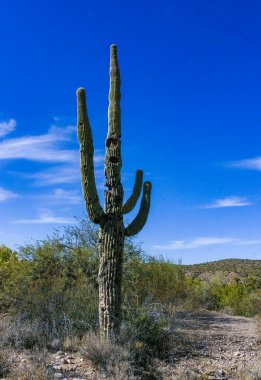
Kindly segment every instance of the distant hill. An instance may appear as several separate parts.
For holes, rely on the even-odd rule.
[[[197,277],[206,272],[211,273],[215,273],[222,270],[225,274],[233,273],[240,278],[251,276],[261,279],[261,260],[236,259],[225,259],[223,260],[203,263],[201,264],[185,265],[181,265],[187,275],[189,275],[193,277]]]

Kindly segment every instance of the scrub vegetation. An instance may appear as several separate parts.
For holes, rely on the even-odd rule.
[[[20,247],[15,252],[5,246],[0,246],[0,302],[1,324],[0,331],[1,347],[14,350],[24,349],[33,352],[37,350],[80,350],[85,358],[92,361],[107,378],[117,378],[116,371],[126,371],[125,378],[157,379],[161,377],[157,370],[159,361],[163,363],[170,362],[174,348],[181,344],[186,346],[186,343],[176,329],[177,313],[195,312],[203,309],[219,311],[234,315],[258,318],[261,314],[261,284],[260,271],[256,270],[261,261],[229,260],[205,264],[204,266],[184,266],[151,257],[145,253],[140,245],[130,238],[125,240],[123,259],[122,298],[122,328],[117,342],[102,343],[98,337],[99,331],[98,304],[98,283],[97,276],[99,265],[97,246],[98,236],[98,229],[86,219],[81,219],[76,226],[54,231],[53,235],[42,241],[33,242]],[[0,360],[0,376],[5,377],[12,366],[8,355],[3,350]],[[44,371],[41,365],[36,363],[38,373]],[[245,270],[237,270],[242,264]],[[115,363],[115,356],[121,361]],[[111,355],[117,351],[118,355]]]

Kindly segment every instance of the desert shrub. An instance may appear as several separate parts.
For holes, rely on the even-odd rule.
[[[210,287],[209,283],[201,280],[202,279],[196,278],[194,279],[190,277],[186,277],[186,285],[188,290],[187,292],[187,296],[185,300],[185,304],[188,309],[192,309],[193,310],[199,308],[204,308],[211,309],[213,306],[213,298],[210,291]]]
[[[6,380],[53,380],[54,376],[48,364],[48,353],[44,350],[40,351],[34,350],[26,362],[21,365],[17,366],[13,366]]]
[[[163,359],[168,356],[170,345],[170,336],[169,321],[157,311],[152,312],[144,308],[129,312],[129,313],[124,322],[122,334],[123,340],[129,342],[131,349],[138,352],[144,349],[151,353],[151,355]]]
[[[45,347],[46,341],[45,326],[41,325],[38,321],[29,322],[20,318],[15,318],[8,324],[4,330],[1,335],[1,346],[10,346],[19,349],[23,348],[28,349],[32,349],[37,346],[38,347]]]
[[[255,319],[256,323],[256,341],[259,345],[261,342],[261,314],[257,315]]]
[[[45,333],[46,341],[58,340],[62,341],[66,336],[75,334],[84,335],[87,331],[96,329],[98,325],[98,288],[97,275],[98,271],[97,234],[97,229],[85,220],[81,220],[77,227],[70,227],[60,231],[56,230],[51,237],[19,247],[19,252],[14,254],[8,248],[3,256],[8,263],[8,270],[2,266],[4,270],[2,298],[9,302],[0,302],[4,310],[10,312],[20,320],[41,326],[40,331]],[[145,262],[142,256],[140,248],[128,240],[125,245],[124,264],[128,270],[124,270],[126,289],[129,289],[132,278],[136,276],[134,261],[139,262],[143,266]]]
[[[155,326],[153,322],[144,321],[138,323],[134,327],[132,323],[132,329],[128,326],[124,326],[121,336],[117,339],[117,343],[114,339],[108,340],[100,339],[98,335],[94,334],[90,334],[84,337],[81,342],[81,346],[80,350],[84,357],[90,360],[102,374],[104,374],[106,379],[130,379],[160,379],[161,375],[158,371],[154,361],[156,355],[155,347],[159,348],[160,333],[155,331],[160,328]],[[149,337],[149,333],[142,332],[142,328],[150,325],[150,333],[153,329],[153,336]]]
[[[163,304],[170,303],[176,303],[181,302],[185,297],[186,293],[185,282],[185,278],[183,270],[181,270],[180,266],[163,260],[164,259],[157,259],[151,258],[146,264],[145,272],[143,275],[143,290],[147,292],[147,297],[150,297],[156,301]]]
[[[52,339],[63,339],[65,336],[78,331],[85,331],[94,326],[97,322],[97,292],[92,278],[85,274],[85,265],[81,265],[79,256],[84,254],[81,250],[78,257],[75,251],[71,256],[66,252],[64,252],[64,248],[58,240],[40,242],[35,246],[31,246],[23,247],[24,252],[30,252],[30,268],[27,275],[22,282],[21,293],[17,298],[17,307],[19,314],[23,314],[26,319],[38,321],[45,326],[47,335]],[[87,249],[83,248],[87,258],[89,253]]]
[[[5,247],[1,247],[0,252],[0,311],[11,313],[19,322],[24,321],[24,332],[28,330],[28,326],[39,325],[39,331],[44,333],[47,340],[62,339],[69,334],[82,334],[89,329],[96,327],[98,322],[97,313],[97,272],[98,264],[97,251],[94,243],[97,230],[91,229],[89,222],[81,221],[80,226],[65,229],[61,235],[57,230],[53,236],[43,240],[21,246],[18,253],[13,252]]]
[[[137,378],[146,379],[160,379],[161,376],[155,364],[155,359],[168,359],[169,357],[171,345],[171,330],[169,324],[169,320],[165,317],[160,308],[152,310],[148,307],[143,307],[133,310],[129,310],[125,311],[124,319],[120,337],[120,343],[128,347],[130,353],[132,365],[134,369],[134,373]]]
[[[1,278],[3,285],[0,294],[0,306],[4,311],[8,311],[31,321],[35,320],[46,327],[47,334],[54,339],[59,339],[69,334],[79,333],[84,334],[87,330],[96,328],[98,323],[97,313],[98,291],[97,275],[98,271],[97,230],[85,219],[81,219],[79,225],[67,228],[61,231],[56,230],[53,235],[43,240],[20,246],[18,254],[12,252],[6,248],[2,250],[5,263],[0,268],[4,274]],[[142,252],[141,247],[128,238],[125,245],[124,253],[123,288],[123,309],[139,307],[149,302],[173,303],[184,296],[184,275],[178,266],[159,260],[153,259]]]
[[[254,278],[247,278],[242,281],[236,278],[231,283],[219,284],[219,309],[222,309],[222,307],[227,307],[231,309],[233,314],[236,315],[253,316],[259,313],[260,309],[260,293],[259,282]]]
[[[197,309],[219,310],[222,307],[221,302],[222,292],[224,284],[219,282],[219,275],[207,280],[203,280],[199,278],[194,278],[188,277],[186,280],[188,288],[187,295],[184,303],[188,309],[194,310]]]
[[[165,318],[157,314],[149,312],[145,309],[130,312],[125,316],[120,336],[115,339],[106,340],[100,339],[96,333],[88,334],[82,338],[80,345],[80,350],[86,359],[91,360],[102,373],[106,375],[106,379],[152,379],[162,379],[161,375],[157,368],[158,364],[155,361],[156,358],[164,359],[168,358],[171,345],[171,335],[168,322]]]
[[[242,281],[235,277],[231,280],[227,278],[227,277],[223,272],[219,271],[214,275],[209,276],[208,279],[203,280],[199,278],[195,278],[187,277],[186,281],[189,289],[188,296],[186,300],[187,305],[193,309],[200,308],[206,308],[210,310],[221,310],[229,311],[229,313],[235,315],[254,316],[260,312],[260,283],[258,279],[251,277],[247,277]]]
[[[130,359],[130,355],[128,349],[112,340],[105,340],[101,339],[97,334],[93,333],[87,335],[82,339],[81,346],[80,350],[84,357],[90,360],[102,373],[106,375],[106,380],[107,378],[116,379],[134,379]]]
[[[134,246],[132,244],[132,250],[128,257],[125,260],[123,274],[123,306],[126,308],[139,308],[149,303],[157,302],[163,304],[180,304],[185,299],[187,290],[186,281],[184,272],[179,265],[173,264],[163,260],[164,259],[156,259],[143,253],[140,247]]]
[[[0,246],[0,312],[9,312],[15,317],[17,326],[24,322],[23,337],[13,336],[15,342],[29,341],[23,345],[36,346],[38,341],[50,344],[54,341],[58,342],[56,346],[62,345],[64,338],[76,336],[82,337],[86,332],[96,330],[98,326],[98,283],[97,278],[99,261],[97,249],[98,237],[97,229],[85,219],[81,219],[78,225],[55,231],[53,235],[44,240],[23,245],[16,253],[4,246]],[[186,277],[183,267],[163,260],[153,258],[143,252],[140,245],[127,238],[124,249],[122,291],[124,322],[125,326],[130,326],[139,338],[139,344],[144,352],[159,352],[160,340],[167,342],[166,330],[163,321],[166,309],[171,313],[173,309],[180,306],[194,309],[203,307],[212,310],[229,310],[233,314],[240,314],[250,316],[260,313],[260,280],[251,274],[243,279],[228,277],[222,270],[215,274],[206,273],[199,278]],[[152,304],[161,304],[160,319],[153,317]],[[33,334],[36,325],[40,339],[33,342],[29,336]],[[148,331],[153,340],[141,334],[141,330]]]
[[[260,316],[261,318],[261,288],[259,289],[255,289],[250,292],[248,297],[248,301],[250,314],[252,316]]]
[[[3,245],[0,248],[0,312],[7,312],[14,303],[15,299],[15,291],[18,286],[20,278],[24,275],[25,271],[26,263],[18,259],[18,254],[7,247]]]
[[[31,366],[26,366],[23,368],[17,368],[13,370],[6,380],[18,380],[16,379],[23,380],[53,380],[53,379],[46,369],[39,365],[29,365]]]
[[[2,350],[0,352],[0,378],[4,378],[10,373],[11,367],[11,362],[8,351]]]

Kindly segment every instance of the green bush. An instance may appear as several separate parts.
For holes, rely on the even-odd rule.
[[[97,324],[97,296],[96,283],[94,283],[92,276],[88,276],[86,266],[86,258],[91,255],[85,247],[85,262],[82,262],[82,258],[83,252],[78,249],[70,254],[59,241],[54,240],[50,240],[39,243],[35,246],[29,246],[23,247],[23,254],[30,253],[29,269],[27,275],[22,282],[21,293],[18,297],[16,306],[19,313],[23,313],[28,319],[41,321],[46,327],[46,333],[53,339],[62,339],[66,336],[73,333],[79,332],[83,333]]]
[[[149,303],[157,302],[163,304],[180,304],[186,296],[187,292],[186,279],[183,271],[178,265],[167,262],[161,259],[156,259],[145,255],[141,250],[135,252],[135,246],[128,259],[124,262],[123,279],[123,295],[124,307],[135,308],[144,306]]]
[[[97,278],[99,261],[97,252],[98,232],[86,219],[82,219],[77,226],[66,228],[43,240],[21,246],[17,253],[4,246],[0,246],[0,312],[8,312],[15,316],[19,322],[24,321],[28,333],[28,326],[38,326],[41,341],[62,340],[66,337],[76,335],[81,337],[88,331],[97,329],[98,323],[98,285]],[[229,310],[234,314],[252,316],[260,313],[260,302],[261,280],[253,275],[253,271],[241,278],[219,271],[214,274],[206,272],[195,278],[185,276],[184,267],[163,260],[153,258],[145,254],[139,245],[128,239],[125,244],[124,253],[122,288],[123,312],[125,319],[125,326],[129,325],[134,330],[138,340],[145,351],[153,350],[157,352],[157,348],[165,338],[166,329],[162,327],[162,316],[179,306],[193,309],[201,307],[211,310]],[[152,319],[152,304],[160,304],[161,315],[160,320]],[[140,336],[143,329],[152,337],[151,343],[148,337]]]
[[[14,252],[5,246],[3,244],[0,248],[0,312],[4,313],[14,306],[17,299],[16,292],[19,288],[21,279],[25,278],[26,276],[28,265],[24,260],[19,260],[17,252]]]
[[[196,308],[206,308],[210,310],[230,310],[230,313],[236,315],[253,316],[260,313],[260,290],[260,282],[257,278],[251,277],[246,277],[243,282],[236,278],[228,280],[223,272],[219,272],[204,280],[197,278],[188,277],[186,280],[190,296],[187,297],[187,305],[193,309]]]

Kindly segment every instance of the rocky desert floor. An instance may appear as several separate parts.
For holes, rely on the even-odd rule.
[[[261,330],[260,321],[256,318],[251,318],[232,316],[215,312],[202,311],[200,312],[181,312],[177,313],[173,327],[176,340],[167,363],[158,362],[159,372],[159,379],[194,380],[198,379],[205,380],[209,379],[216,380],[261,380]],[[29,351],[18,351],[12,352],[12,366],[17,369],[17,376],[13,375],[10,379],[24,380],[41,380],[46,378],[41,376],[40,368],[44,374],[44,368],[48,369],[48,379],[79,380],[94,380],[112,378],[119,380],[135,379],[133,375],[129,377],[119,368],[117,374],[112,377],[106,377],[81,351],[68,349],[68,351],[42,352],[37,359],[38,365],[37,374],[31,365],[36,356]],[[25,378],[22,373],[32,373]]]
[[[176,369],[185,375],[184,379],[188,378],[211,379],[226,379],[230,380],[249,379],[261,379],[261,329],[259,319],[227,315],[215,312],[205,312],[196,313],[180,313],[177,317],[177,331],[180,336],[184,338],[182,351],[182,343],[173,354],[173,368],[176,373]]]

